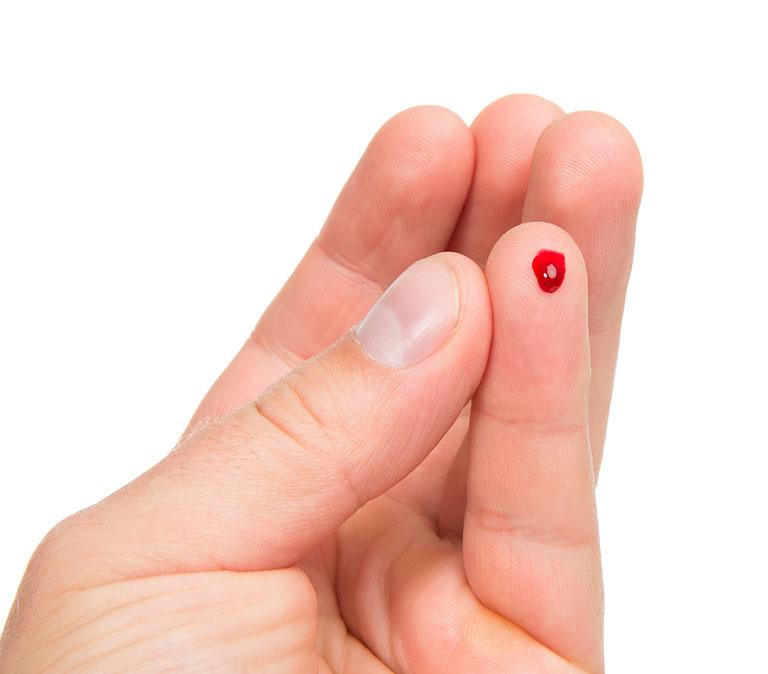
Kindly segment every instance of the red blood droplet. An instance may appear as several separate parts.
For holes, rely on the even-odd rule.
[[[563,254],[555,251],[547,250],[540,250],[533,260],[532,267],[540,288],[545,292],[551,293],[557,290],[561,285],[565,276],[565,259]]]

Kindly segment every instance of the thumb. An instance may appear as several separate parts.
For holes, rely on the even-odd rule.
[[[163,461],[109,498],[65,521],[49,535],[49,547],[61,539],[69,557],[77,560],[74,568],[62,568],[70,583],[83,574],[90,585],[133,576],[218,569],[251,570],[284,567],[297,561],[329,535],[364,503],[386,491],[413,470],[445,434],[476,389],[485,367],[490,339],[490,307],[483,273],[472,261],[455,253],[442,253],[413,264],[388,289],[357,328],[269,388],[258,400],[223,418],[212,421],[189,436]]]

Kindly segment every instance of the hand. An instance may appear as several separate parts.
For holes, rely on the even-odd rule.
[[[321,233],[244,346],[207,395],[177,447],[159,464],[105,500],[62,521],[42,542],[31,561],[0,644],[1,672],[269,672],[273,673],[602,672],[602,591],[594,490],[601,455],[642,179],[638,153],[630,136],[616,121],[596,113],[563,114],[555,105],[533,96],[511,96],[486,107],[470,129],[445,109],[425,107],[404,111],[380,129],[340,195]],[[555,292],[542,292],[531,264],[540,249],[563,254]]]

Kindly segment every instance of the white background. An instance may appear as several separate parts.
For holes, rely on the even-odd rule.
[[[538,92],[568,109],[602,109],[621,119],[635,135],[644,156],[646,183],[605,462],[599,492],[607,597],[607,663],[612,672],[766,672],[768,466],[766,432],[766,182],[766,41],[757,3],[623,3],[337,3],[177,2],[21,2],[0,3],[0,614],[7,610],[28,557],[43,534],[61,518],[114,490],[169,451],[201,396],[239,345],[316,233],[345,178],[379,124],[403,107],[432,102],[452,108],[468,121],[492,99],[511,92]]]

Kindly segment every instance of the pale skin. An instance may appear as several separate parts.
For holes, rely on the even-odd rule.
[[[413,108],[394,117],[377,133],[343,190],[315,242],[242,348],[205,397],[178,445],[163,461],[107,499],[66,519],[49,533],[34,553],[0,643],[0,672],[261,672],[274,674],[497,673],[603,672],[603,598],[595,498],[643,177],[639,155],[629,132],[603,113],[566,113],[541,97],[518,95],[492,102],[468,128],[455,114],[438,107]],[[438,349],[414,365],[393,368],[369,358],[354,329],[385,289],[412,263],[429,256],[452,271],[459,292],[455,327]],[[550,295],[538,289],[530,262],[540,248],[564,252],[568,272],[560,289]]]

